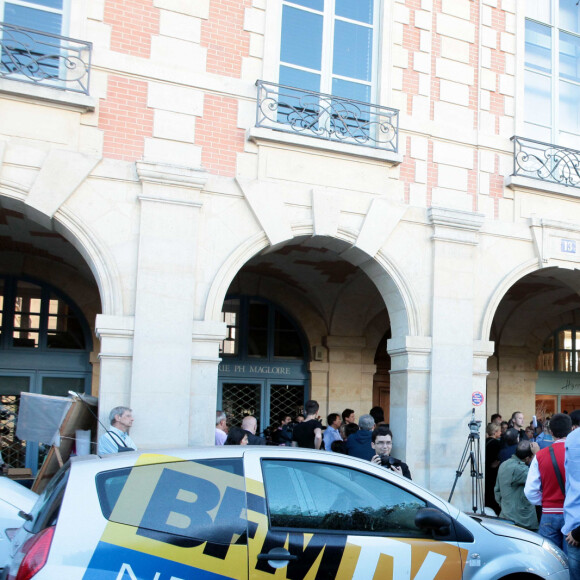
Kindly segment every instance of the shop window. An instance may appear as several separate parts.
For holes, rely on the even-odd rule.
[[[537,364],[537,369],[541,371],[545,371],[568,372],[573,373],[580,372],[580,328],[570,326],[558,330],[546,340],[539,354]]]

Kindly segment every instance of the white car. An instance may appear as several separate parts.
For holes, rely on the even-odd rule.
[[[568,580],[569,574],[566,556],[555,546],[538,535],[512,525],[466,515],[420,486],[379,465],[340,454],[287,447],[221,446],[170,451],[125,453],[99,458],[75,458],[53,478],[15,538],[8,578],[22,580],[150,580],[231,579],[242,580],[307,579],[482,580]]]
[[[18,528],[24,523],[24,519],[18,515],[20,511],[29,512],[39,496],[19,483],[4,476],[0,476],[0,570],[4,568],[8,562],[10,551],[10,540]]]

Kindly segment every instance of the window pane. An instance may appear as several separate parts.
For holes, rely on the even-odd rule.
[[[303,352],[300,340],[296,332],[282,332],[275,332],[274,343],[274,356],[282,358],[303,358]]]
[[[321,70],[322,42],[322,27],[323,19],[321,15],[316,14],[288,6],[284,6],[282,20],[281,61],[316,70]]]
[[[526,16],[543,22],[550,23],[551,21],[551,0],[526,0],[525,2]]]
[[[373,29],[338,20],[335,23],[333,66],[333,74],[357,79],[367,81],[371,81],[372,67],[372,30]]]
[[[263,303],[257,302],[250,302],[249,307],[249,323],[250,327],[254,327],[265,328],[268,326],[268,305]]]
[[[332,95],[340,97],[360,101],[364,103],[370,103],[370,86],[365,84],[352,82],[340,79],[333,79],[332,88]]]
[[[527,67],[540,71],[549,73],[552,69],[551,58],[551,31],[549,27],[530,21],[526,21],[525,48],[526,46],[525,57],[525,63]]]
[[[561,350],[572,350],[572,334],[571,330],[563,330],[558,333],[558,348]]]
[[[248,319],[249,326],[248,335],[248,356],[266,357],[268,353],[268,321],[269,309],[268,305],[260,302],[250,302],[249,306]]]
[[[229,299],[224,302],[224,306],[222,312],[222,321],[226,323],[227,327],[227,333],[226,337],[221,344],[221,354],[232,355],[237,355],[239,350],[239,315],[240,303],[239,299]]]
[[[579,9],[577,0],[559,0],[559,27],[574,32],[580,32],[579,21]]]
[[[580,134],[580,86],[565,82],[560,82],[560,97],[559,101],[560,109],[560,130],[572,133]]]
[[[39,286],[21,281],[18,284],[16,294],[14,301],[14,320],[13,345],[17,347],[22,347],[35,348],[39,346],[39,336],[41,301],[41,289]]]
[[[30,388],[30,378],[25,376],[0,376],[0,395],[5,396],[18,395],[22,392],[28,392]]]
[[[40,31],[58,35],[61,35],[62,18],[61,14],[10,4],[5,5],[4,22],[18,26],[34,29]]]
[[[565,395],[561,397],[561,407],[560,412],[565,412],[570,413],[576,409],[580,409],[580,396],[569,395]]]
[[[565,372],[572,372],[572,352],[558,352],[558,370]]]
[[[319,92],[320,90],[320,75],[285,66],[280,66],[280,72],[279,83],[286,86],[300,88],[308,91]],[[301,97],[297,92],[297,98]],[[284,95],[285,97],[288,93],[286,91]]]
[[[550,77],[541,74],[525,71],[525,99],[524,103],[525,117],[526,122],[536,125],[540,125],[546,127],[550,127],[552,123],[551,116],[551,106]]]
[[[559,56],[560,62],[560,77],[563,78],[580,82],[580,38],[560,31],[560,52]]]
[[[255,357],[267,357],[267,349],[268,339],[266,330],[254,329],[250,329],[248,335],[248,356]]]
[[[48,310],[50,314],[47,319],[47,348],[74,349],[85,349],[85,339],[81,323],[68,304],[53,294],[51,294],[48,303]]]
[[[43,377],[42,382],[42,394],[54,396],[67,396],[69,390],[79,393],[85,393],[85,378],[55,377]]]
[[[262,465],[271,526],[304,529],[342,530],[356,532],[381,532],[406,538],[424,537],[425,533],[416,527],[414,521],[417,510],[427,506],[425,502],[395,485],[376,477],[341,466],[297,461],[265,460]]]
[[[336,15],[342,17],[370,24],[373,24],[373,8],[374,0],[336,0]]]

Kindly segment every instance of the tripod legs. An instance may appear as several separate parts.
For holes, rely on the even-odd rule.
[[[471,466],[470,475],[472,479],[471,484],[471,494],[473,513],[484,513],[484,502],[483,487],[482,483],[483,479],[483,475],[480,470],[481,466],[481,460],[480,441],[479,434],[470,432],[457,470],[456,475],[448,501],[451,502],[454,491],[459,478],[463,473],[468,464]]]

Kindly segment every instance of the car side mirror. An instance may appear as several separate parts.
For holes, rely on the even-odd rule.
[[[438,509],[425,507],[417,511],[415,518],[415,524],[418,528],[432,533],[438,536],[448,536],[450,533],[452,522],[451,517]]]

